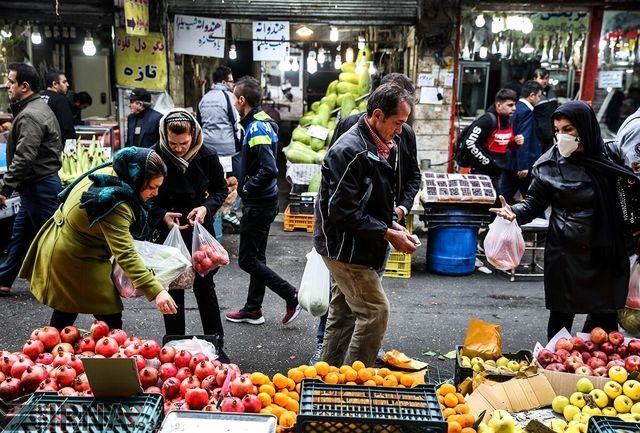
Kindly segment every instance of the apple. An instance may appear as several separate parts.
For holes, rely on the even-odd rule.
[[[537,355],[537,360],[540,364],[541,366],[545,367],[553,362],[554,356],[553,352],[547,349],[542,349]]]
[[[581,410],[577,406],[570,404],[564,407],[563,414],[564,418],[568,421],[571,421],[575,416],[576,415],[581,413]]]
[[[550,371],[565,372],[566,372],[566,369],[564,365],[560,363],[551,363],[553,364],[549,364],[545,369]]]
[[[592,416],[597,415],[601,415],[602,413],[601,408],[599,407],[592,407],[588,405],[582,408],[582,414],[585,415]],[[608,400],[608,399],[605,395],[604,398]]]
[[[626,370],[630,373],[630,372],[639,371],[640,369],[640,356],[638,355],[629,355],[625,360],[625,366]]]
[[[637,402],[636,404],[635,402],[630,411],[632,413],[636,413],[636,414],[640,413],[640,402]]]
[[[621,346],[624,342],[624,338],[623,334],[617,331],[613,331],[608,334],[608,340],[615,346]]]
[[[556,433],[564,433],[564,432],[567,427],[567,422],[563,420],[553,418],[555,419],[550,420],[549,424],[548,426]]]
[[[622,385],[616,381],[611,380],[607,382],[606,382],[604,386],[603,385],[603,390],[612,402],[616,397],[622,395]]]
[[[622,345],[616,348],[616,355],[618,355],[622,358],[625,358],[629,355],[628,346],[624,345]]]
[[[574,349],[579,350],[579,351],[584,350],[585,345],[585,341],[582,337],[578,336],[576,336],[571,338],[571,342],[573,346]]]
[[[575,356],[570,356],[564,363],[564,365],[567,371],[569,371],[573,372],[579,367],[583,365],[584,365],[584,363],[581,357]]]
[[[593,357],[585,364],[587,365],[593,370],[599,367],[603,367],[606,365],[606,361],[603,360],[599,358]]]
[[[574,392],[569,398],[570,404],[575,406],[581,409],[582,408],[586,405],[586,401],[582,392]]]
[[[560,358],[561,362],[563,362],[570,356],[570,352],[568,350],[564,349],[558,349],[555,354],[556,357]]]
[[[513,418],[509,413],[504,410],[498,409],[493,414],[491,418],[488,423],[489,427],[493,428],[495,433],[514,433],[515,429],[515,422]]]
[[[608,356],[608,361],[618,360],[622,359],[622,357],[621,355],[617,353],[614,353]]]
[[[640,354],[640,339],[631,339],[627,346],[629,354],[638,355]]]
[[[594,369],[593,370],[594,375],[596,376],[603,377],[607,377],[607,369],[605,366],[601,366]]]
[[[583,352],[582,351],[581,356],[584,362],[587,362],[592,356],[590,352]]]
[[[608,355],[614,353],[615,349],[614,345],[610,342],[605,342],[600,345],[600,347],[601,351]]]
[[[614,365],[609,368],[608,375],[612,380],[620,384],[624,383],[627,379],[628,375],[627,369],[622,366],[618,365]]]
[[[496,365],[499,366],[507,366],[509,359],[503,356],[499,358],[498,358],[496,362]]]
[[[593,352],[595,349],[596,351],[596,344],[591,341],[585,341],[584,350],[588,352]]]
[[[586,378],[581,378],[577,381],[576,386],[576,390],[581,393],[588,393],[594,389],[594,386],[590,379],[585,377]]]
[[[613,406],[618,413],[628,413],[631,409],[633,405],[633,401],[626,395],[621,395],[617,397],[614,400]]]
[[[636,380],[627,380],[623,385],[623,393],[628,397],[633,400],[640,400],[640,383]]]
[[[575,373],[579,375],[583,375],[592,376],[593,374],[592,368],[587,365],[583,365],[576,369]]]
[[[554,412],[561,414],[563,413],[565,407],[570,404],[569,400],[567,397],[559,395],[555,397],[552,401],[552,408]]]
[[[597,351],[592,352],[592,359],[593,357],[602,359],[605,363],[605,365],[608,360],[607,354],[604,353],[604,352],[596,350]]]
[[[507,363],[507,367],[512,371],[514,372],[518,372],[520,369],[520,365],[518,361],[512,360]]]
[[[593,402],[595,403],[597,407],[601,409],[605,407],[609,404],[609,399],[606,393],[601,389],[594,389],[589,392],[589,394],[591,397]]]
[[[590,333],[590,340],[595,344],[601,344],[607,341],[608,335],[602,328],[598,327],[595,327]]]
[[[608,362],[607,366],[606,366],[608,371],[614,366],[620,366],[624,368],[625,364],[624,360],[618,359],[617,360],[613,360]],[[626,369],[625,370],[626,372]]]
[[[563,349],[569,352],[573,349],[573,345],[570,339],[563,337],[559,339],[558,339],[555,345],[555,349],[557,354],[558,350]]]
[[[604,416],[608,416],[612,417],[617,416],[618,413],[617,412],[613,407],[606,407],[602,409],[602,413]]]

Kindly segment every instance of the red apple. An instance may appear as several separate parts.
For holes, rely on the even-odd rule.
[[[559,363],[553,363],[544,368],[547,370],[561,372],[566,372],[566,369],[564,365]]]
[[[564,349],[557,349],[555,355],[555,357],[559,358],[560,362],[564,362],[570,355],[570,353],[568,350]]]
[[[592,356],[590,352],[582,352],[581,355],[584,362],[587,362]]]
[[[555,345],[556,352],[556,354],[558,350],[563,349],[569,352],[573,349],[573,345],[569,339],[564,337],[563,337],[559,339],[558,340]]]
[[[624,368],[625,367],[625,363],[624,360],[620,359],[615,360],[609,361],[610,362],[606,365],[607,371],[612,367],[615,366],[620,366]]]
[[[625,362],[625,369],[629,372],[640,371],[640,356],[636,355],[630,355],[624,360]]]
[[[608,335],[602,328],[598,327],[596,327],[591,331],[590,336],[590,340],[595,344],[601,344],[607,341],[608,337]]]
[[[596,350],[596,344],[591,341],[585,341],[584,348],[584,350],[588,352],[592,352]]]
[[[587,365],[593,370],[594,370],[599,367],[604,367],[606,364],[606,362],[599,358],[593,357],[585,364]]]
[[[605,342],[600,345],[600,347],[601,351],[608,355],[614,353],[615,349],[614,345],[610,342]]]
[[[628,344],[628,353],[634,355],[639,355],[640,353],[640,339],[632,339]]]
[[[585,364],[584,363],[581,357],[575,356],[570,356],[564,363],[564,365],[567,371],[575,372],[576,369],[581,366]]]
[[[592,376],[593,374],[593,372],[591,368],[587,365],[584,365],[576,369],[575,373],[579,375],[585,375]]]
[[[549,350],[547,349],[541,349],[537,356],[537,360],[540,364],[541,366],[545,367],[553,362],[554,358],[554,354]]]
[[[576,336],[571,339],[572,347],[576,350],[582,351],[585,347],[585,341],[582,337]]]
[[[617,353],[615,353],[608,356],[608,361],[610,361],[618,359],[622,359],[622,357]]]
[[[617,331],[613,331],[608,334],[608,340],[615,346],[621,346],[624,342],[624,338],[623,334]]]
[[[616,348],[616,354],[620,356],[622,358],[627,358],[625,357],[629,354],[628,347],[629,346],[623,345],[622,345]]]
[[[602,366],[594,369],[593,372],[595,376],[600,376],[602,377],[607,376],[608,371],[606,367]]]
[[[596,351],[592,352],[592,357],[598,358],[602,359],[605,363],[605,365],[608,360],[607,356],[604,352],[600,351]]]

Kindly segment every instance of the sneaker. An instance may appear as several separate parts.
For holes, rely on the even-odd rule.
[[[299,290],[295,289],[295,295],[294,304],[287,305],[285,315],[282,320],[282,323],[286,325],[292,322],[299,314],[302,308],[298,302],[297,297],[298,291]]]
[[[243,309],[238,310],[230,312],[226,314],[226,320],[236,323],[247,323],[255,325],[259,325],[265,323],[265,320],[262,314],[261,310],[253,311],[247,311]]]
[[[235,213],[231,213],[223,216],[223,221],[227,222],[235,226],[236,226],[240,225],[240,221],[237,217]]]
[[[323,348],[323,343],[318,343],[315,350],[314,354],[312,356],[309,361],[309,365],[313,365],[320,361],[321,361],[321,357]]]

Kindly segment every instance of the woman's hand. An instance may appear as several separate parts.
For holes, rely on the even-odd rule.
[[[207,210],[205,206],[202,206],[195,208],[188,214],[187,218],[192,226],[195,225],[195,221],[199,222],[201,225],[204,221],[204,219],[207,213]]]
[[[163,220],[169,229],[172,229],[174,225],[178,225],[180,230],[183,230],[188,227],[188,225],[180,226],[180,222],[179,219],[182,215],[181,213],[173,212],[167,212],[164,217]]]
[[[511,209],[502,195],[500,195],[499,198],[502,205],[502,208],[489,208],[490,212],[496,213],[499,216],[509,221],[512,221],[516,219],[516,216]]]
[[[177,306],[175,302],[167,290],[161,290],[155,298],[156,307],[160,313],[165,314],[177,314]]]

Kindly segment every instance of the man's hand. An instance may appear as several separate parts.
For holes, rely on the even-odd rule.
[[[195,225],[196,221],[202,224],[207,213],[207,211],[206,207],[202,206],[195,208],[188,214],[187,218],[192,226]]]
[[[515,136],[515,142],[518,146],[522,146],[524,143],[524,136],[520,134]]]
[[[525,179],[528,175],[529,171],[527,170],[520,170],[522,171],[518,171],[517,174],[518,178],[523,179]]]
[[[175,225],[179,226],[179,229],[182,230],[188,228],[188,225],[180,226],[180,223],[179,219],[182,215],[181,213],[171,212],[167,212],[164,217],[163,220],[169,229],[172,229],[174,225]]]
[[[409,233],[406,227],[403,226],[398,223],[399,222],[393,221],[392,224],[392,229],[399,231],[402,231],[406,233]]]
[[[2,195],[0,195],[0,209],[5,209],[7,207],[6,203],[7,197]]]
[[[405,216],[404,210],[400,207],[396,207],[394,210],[395,214],[396,214],[397,220],[398,222],[402,221]]]
[[[409,254],[413,253],[417,248],[415,243],[410,239],[410,235],[404,231],[392,229],[387,229],[384,239],[391,243],[392,246],[398,251]]]

